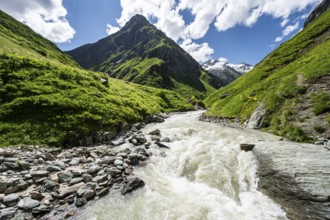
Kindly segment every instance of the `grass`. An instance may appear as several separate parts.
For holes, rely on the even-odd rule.
[[[88,71],[82,69],[67,55],[62,52],[52,43],[34,32],[29,28],[0,11],[0,129],[0,146],[28,144],[55,146],[62,146],[67,139],[69,134],[76,133],[82,138],[96,133],[111,132],[119,130],[122,124],[141,121],[145,116],[162,112],[193,110],[183,97],[174,92],[166,90],[153,88],[110,78],[103,73]],[[139,71],[143,72],[145,67],[140,63]],[[101,79],[107,79],[108,83],[104,84]]]
[[[104,132],[119,129],[121,124],[136,122],[142,120],[144,116],[161,112],[189,110],[193,108],[180,96],[173,92],[134,84],[114,79],[109,79],[108,86],[103,85],[100,79],[108,77],[101,73],[90,72],[71,67],[61,67],[27,58],[1,54],[0,59],[0,64],[2,68],[0,72],[0,122],[0,146],[23,144],[49,144],[57,146],[61,145],[69,132],[75,132],[84,135],[89,135],[94,132]]]
[[[311,102],[312,100],[313,107],[313,111],[315,115],[320,115],[324,113],[330,112],[330,96],[327,94],[323,92],[319,93],[315,93],[310,96]]]
[[[296,84],[298,74],[302,75],[305,80],[311,79],[325,75],[330,72],[330,37],[329,33],[330,23],[330,9],[290,40],[284,43],[277,49],[271,53],[250,72],[246,74],[227,86],[209,95],[204,101],[210,109],[207,113],[209,115],[234,118],[238,118],[243,122],[249,118],[257,107],[262,103],[267,107],[267,113],[264,125],[268,130],[295,140],[305,140],[305,135],[297,128],[295,129],[289,122],[295,119],[288,118],[283,121],[283,116],[287,110],[293,109],[296,104],[296,100],[306,91],[305,87]],[[314,99],[314,110],[316,114],[328,111],[329,104],[326,97],[322,95],[322,101],[317,98]],[[284,122],[288,124],[285,127]]]

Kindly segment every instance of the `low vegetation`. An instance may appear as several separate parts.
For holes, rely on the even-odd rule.
[[[191,110],[192,106],[183,98],[175,92],[153,88],[110,78],[102,73],[82,70],[70,57],[62,52],[53,44],[34,32],[28,27],[22,24],[0,11],[0,67],[0,146],[24,144],[32,144],[56,146],[62,146],[68,134],[73,132],[85,137],[92,134],[118,130],[122,124],[141,121],[145,116],[162,112]]]
[[[267,110],[266,118],[263,124],[265,129],[272,132],[289,138],[298,141],[306,141],[306,135],[302,132],[300,128],[296,128],[290,122],[295,120],[295,115],[291,117],[289,113],[293,113],[299,99],[304,94],[308,88],[303,82],[298,82],[299,75],[306,81],[324,76],[330,72],[330,9],[290,40],[281,45],[278,49],[271,53],[251,71],[229,85],[224,87],[208,96],[205,100],[206,105],[210,108],[208,115],[219,116],[233,118],[238,118],[243,122],[249,118],[257,107],[262,103],[266,106]],[[313,106],[313,110],[316,115],[329,112],[329,97],[325,94],[321,93],[310,96]]]

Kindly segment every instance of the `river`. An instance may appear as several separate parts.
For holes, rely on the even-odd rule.
[[[272,200],[257,190],[258,180],[256,173],[258,165],[256,157],[252,152],[244,152],[239,149],[239,143],[256,143],[260,137],[256,133],[246,130],[223,127],[210,123],[198,121],[199,112],[191,112],[172,116],[163,123],[159,124],[150,124],[141,130],[146,134],[156,129],[160,129],[162,137],[168,137],[172,141],[168,145],[170,149],[160,148],[152,145],[149,150],[153,154],[147,162],[146,166],[134,169],[135,175],[145,181],[145,187],[137,190],[131,194],[123,196],[116,190],[111,190],[109,195],[95,202],[89,204],[78,217],[78,219],[95,220],[111,219],[120,220],[172,220],[176,219],[185,220],[200,220],[204,219],[215,220],[256,220],[287,219],[284,211]],[[120,147],[125,148],[125,144]]]

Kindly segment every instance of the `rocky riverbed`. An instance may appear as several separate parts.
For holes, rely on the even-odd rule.
[[[0,149],[0,219],[31,219],[38,218],[48,219],[58,215],[65,217],[70,217],[75,215],[76,211],[70,211],[68,207],[82,207],[89,201],[98,199],[108,194],[111,189],[120,190],[123,195],[131,192],[140,187],[144,187],[144,181],[132,174],[135,166],[143,166],[146,160],[151,156],[148,152],[149,146],[156,143],[161,146],[167,146],[159,141],[166,141],[166,138],[161,140],[159,131],[154,131],[150,134],[143,134],[140,130],[146,123],[139,123],[132,126],[130,130],[120,135],[115,139],[109,142],[93,146],[85,147],[76,147],[68,149],[54,148],[44,148],[36,146],[29,146],[11,147]],[[160,122],[165,121],[161,116],[152,122]],[[148,142],[146,136],[151,136],[152,141]],[[125,144],[125,148],[119,147]]]

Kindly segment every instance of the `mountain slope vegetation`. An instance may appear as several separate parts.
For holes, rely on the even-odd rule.
[[[122,124],[136,122],[142,120],[146,115],[177,110],[183,111],[193,109],[181,96],[171,91],[153,88],[109,78],[104,74],[81,69],[78,64],[60,50],[53,44],[0,10],[0,67],[0,146],[23,144],[36,144],[56,146],[62,146],[67,139],[69,134],[75,133],[81,138],[95,134],[101,134],[107,132],[115,132],[119,130]]]
[[[330,106],[330,10],[327,10],[293,38],[283,44],[270,54],[251,71],[232,83],[211,94],[205,99],[205,103],[211,109],[206,113],[209,115],[233,118],[238,118],[243,122],[249,119],[256,108],[262,104],[266,107],[266,113],[262,125],[264,129],[297,141],[307,141],[310,136],[319,136],[330,137],[330,115],[329,117]]]
[[[140,15],[136,15],[118,32],[100,40],[93,44],[88,44],[67,52],[70,55],[84,68],[107,73],[109,76],[140,84],[169,89],[175,91],[188,98],[194,95],[197,97],[202,98],[220,86],[219,80],[203,70],[199,63],[195,60],[177,44],[154,26],[148,22],[146,18]]]

